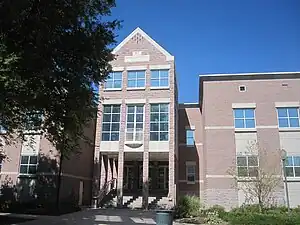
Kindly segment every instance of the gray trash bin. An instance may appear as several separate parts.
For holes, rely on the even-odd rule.
[[[173,211],[171,210],[157,210],[156,213],[156,224],[159,225],[172,225],[173,223]]]

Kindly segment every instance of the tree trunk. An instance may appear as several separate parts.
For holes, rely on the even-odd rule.
[[[59,170],[57,178],[57,186],[56,201],[56,208],[59,213],[60,210],[59,206],[60,204],[60,195],[61,183],[62,167],[63,160],[63,156],[62,153],[60,157]]]

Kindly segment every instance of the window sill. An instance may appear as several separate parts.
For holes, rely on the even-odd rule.
[[[125,90],[145,90],[145,87],[141,87],[131,88],[129,87]]]
[[[107,89],[103,89],[104,92],[115,91],[120,91],[123,89],[121,88],[109,88]]]
[[[168,86],[164,87],[150,87],[150,90],[167,90],[171,88]]]
[[[191,182],[193,181],[188,181],[185,183],[190,184],[196,184],[196,181]]]
[[[300,182],[300,177],[287,177],[287,181],[290,182],[295,181],[296,182]],[[284,181],[284,178],[283,179]]]
[[[256,132],[257,131],[256,128],[235,128],[235,132],[237,133],[241,132],[239,133],[248,132]]]
[[[18,178],[36,178],[37,176],[37,174],[20,174],[19,173]]]
[[[188,145],[190,144],[185,144],[186,147],[191,148],[195,147],[195,144],[192,144]]]
[[[300,131],[300,127],[288,127],[284,128],[282,127],[277,128],[279,129],[279,131],[287,132]]]

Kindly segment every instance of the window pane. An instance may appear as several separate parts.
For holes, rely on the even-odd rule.
[[[151,112],[159,112],[159,105],[157,104],[151,104]]]
[[[105,83],[105,88],[109,89],[107,88],[113,88],[113,81],[107,80]]]
[[[160,78],[168,78],[169,76],[169,70],[161,70],[160,73]]]
[[[160,116],[160,121],[162,121],[167,122],[168,120],[168,113],[161,113]]]
[[[247,161],[246,157],[242,156],[244,157],[237,157],[237,165],[240,166],[247,166]]]
[[[111,114],[104,114],[103,118],[103,122],[110,122],[111,120]]]
[[[257,177],[258,175],[258,168],[256,167],[249,167],[249,176],[252,177]]]
[[[168,141],[168,132],[161,132],[160,135],[160,141]]]
[[[127,117],[127,122],[134,122],[134,114],[128,114]]]
[[[299,127],[299,119],[297,118],[290,118],[290,127]]]
[[[300,177],[300,167],[296,167],[294,168],[295,170],[295,177]]]
[[[161,104],[160,107],[160,112],[168,112],[169,110],[168,111],[168,107],[169,109],[168,104]]]
[[[104,106],[104,110],[103,108],[104,113],[110,113],[111,111],[111,106]]]
[[[234,117],[237,118],[244,118],[244,110],[242,109],[235,109],[234,112]]]
[[[131,79],[135,80],[136,78],[136,72],[132,71],[128,71],[128,79]]]
[[[237,168],[238,170],[238,176],[243,177],[247,177],[248,175],[247,167],[239,167]]]
[[[119,122],[120,120],[120,114],[112,114],[112,122]]]
[[[150,141],[158,141],[159,139],[159,137],[158,132],[150,132]]]
[[[33,164],[37,164],[37,156],[30,156],[30,162],[28,163]]]
[[[158,79],[159,77],[159,71],[157,70],[151,70],[151,79],[156,78]]]
[[[169,86],[169,82],[168,79],[164,79],[160,80],[160,86],[163,87],[168,87]]]
[[[159,120],[159,114],[157,113],[151,113],[150,118],[151,122],[158,122]]]
[[[186,140],[186,144],[189,145],[194,145],[194,139],[190,137],[189,136]]]
[[[288,108],[288,113],[289,117],[297,117],[298,119],[298,109],[296,108]]]
[[[300,156],[295,156],[293,157],[294,159],[294,166],[300,166]]]
[[[113,106],[113,108],[112,112],[115,113],[120,113],[120,106]]]
[[[256,156],[249,156],[248,159],[248,166],[258,166],[258,157]]]
[[[186,130],[186,137],[192,137],[193,138],[194,134],[193,136],[194,132],[193,130]]]
[[[143,114],[137,114],[136,117],[136,122],[143,122]]]
[[[235,119],[235,128],[244,128],[244,120],[242,119]]]
[[[151,79],[151,87],[159,87],[159,80],[154,79],[156,80]]]
[[[121,84],[122,84],[121,80],[116,80],[118,81],[114,81],[114,88],[121,88]]]
[[[112,132],[111,135],[111,141],[118,141],[119,139],[119,132]]]
[[[286,162],[286,166],[293,166],[293,157],[289,156],[288,158],[287,156]]]
[[[109,141],[110,136],[109,133],[103,133],[102,131],[102,141]]]
[[[255,128],[255,120],[253,119],[247,119],[245,120],[246,128]]]
[[[110,131],[110,123],[103,123],[102,126],[102,131]]]
[[[160,123],[160,131],[168,131],[168,123]]]
[[[27,174],[27,165],[21,165],[20,168],[20,173],[23,174]]]
[[[128,87],[136,87],[136,81],[134,80],[129,80],[128,83]]]
[[[107,79],[109,81],[113,80],[113,75],[114,77],[113,73],[109,73]]]
[[[135,111],[135,107],[133,106],[127,106],[127,113],[134,113]]]
[[[285,108],[279,108],[277,109],[278,117],[287,117],[288,116],[287,113],[287,109]]]
[[[29,156],[21,156],[21,164],[28,164],[29,160]]]
[[[192,182],[196,181],[195,180],[195,176],[193,175],[187,175],[187,181]]]
[[[114,80],[121,80],[122,78],[122,72],[114,72]]]
[[[254,118],[254,109],[245,109],[245,117],[248,118]]]
[[[137,87],[145,87],[145,80],[143,79],[139,79],[141,80],[137,80]]]
[[[159,129],[159,123],[151,123],[150,126],[150,131],[158,131]]]
[[[290,177],[294,177],[293,167],[286,167],[286,176]]]
[[[134,127],[134,123],[127,123],[127,130],[135,128]]]
[[[136,123],[136,129],[138,130],[142,130],[143,128],[143,123]]]
[[[137,71],[137,77],[138,79],[142,79],[145,78],[145,71]]]
[[[286,118],[287,119],[283,119],[279,118],[278,120],[279,124],[279,127],[289,127],[288,123],[288,119]]]
[[[139,113],[143,113],[143,111],[144,107],[142,106],[137,106],[136,108],[136,112]]]
[[[112,123],[112,131],[119,131],[119,123]]]
[[[195,166],[187,166],[187,170],[188,174],[192,174],[190,173],[194,174],[195,172]]]
[[[28,169],[28,174],[36,174],[36,165],[30,165]]]

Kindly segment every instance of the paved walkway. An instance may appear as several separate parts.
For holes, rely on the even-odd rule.
[[[92,209],[55,217],[41,217],[36,220],[23,223],[21,225],[71,225],[75,224],[80,225],[139,225],[152,224],[156,224],[155,219],[155,212],[151,211],[134,210],[122,209]],[[178,223],[174,223],[174,225],[179,225]]]

